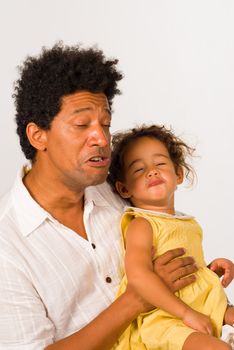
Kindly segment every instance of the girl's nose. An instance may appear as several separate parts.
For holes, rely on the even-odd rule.
[[[158,171],[155,167],[154,169],[151,169],[148,173],[147,175],[150,179],[150,177],[158,175]]]

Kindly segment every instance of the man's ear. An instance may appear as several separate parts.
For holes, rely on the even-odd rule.
[[[41,128],[33,122],[31,122],[27,124],[26,131],[27,136],[30,143],[36,150],[41,151],[45,151],[46,149],[47,134],[45,130]]]
[[[179,166],[176,171],[177,179],[177,183],[178,185],[182,183],[184,179],[184,172],[182,167],[180,166]]]
[[[116,181],[115,185],[116,189],[122,198],[126,199],[131,197],[131,196],[124,183],[120,182],[121,181]]]

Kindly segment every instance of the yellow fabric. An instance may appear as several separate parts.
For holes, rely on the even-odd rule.
[[[217,275],[208,269],[204,260],[202,246],[202,232],[201,228],[194,218],[183,216],[174,216],[146,211],[142,211],[135,209],[135,211],[128,210],[122,217],[121,226],[124,239],[129,222],[136,217],[144,217],[149,221],[152,227],[154,236],[153,238],[156,251],[156,257],[171,249],[179,247],[185,247],[187,255],[194,256],[200,269],[196,274],[196,282],[184,288],[175,294],[194,309],[207,315],[211,318],[214,328],[215,336],[219,337],[221,333],[221,329],[224,315],[227,305],[227,299]],[[184,325],[182,321],[174,317],[160,309],[157,309],[145,314],[140,315],[126,330],[112,349],[125,350],[129,349],[134,350],[181,350],[186,339],[194,330]],[[117,296],[123,293],[126,287],[127,279],[125,274],[122,280]]]

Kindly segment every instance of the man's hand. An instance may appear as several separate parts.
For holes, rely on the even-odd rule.
[[[221,281],[223,287],[227,287],[232,281],[234,277],[234,266],[233,262],[227,259],[221,258],[217,258],[208,265],[209,268],[216,273],[219,277],[223,277]]]
[[[193,257],[181,257],[185,254],[185,250],[182,248],[175,248],[177,249],[170,250],[163,254],[154,261],[154,270],[157,274],[164,282],[170,289],[171,291],[175,292],[192,283],[196,280],[195,276],[189,274],[192,274],[198,270],[198,268]]]

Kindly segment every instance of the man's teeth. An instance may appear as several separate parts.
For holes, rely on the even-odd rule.
[[[89,160],[96,162],[104,160],[103,159],[103,157],[94,157]]]

